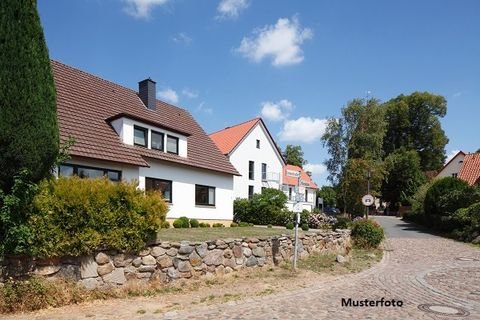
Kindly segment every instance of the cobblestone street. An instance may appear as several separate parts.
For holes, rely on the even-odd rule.
[[[480,319],[480,248],[427,234],[394,217],[375,217],[386,229],[388,237],[384,259],[372,268],[360,273],[328,279],[324,281],[312,283],[309,287],[251,299],[233,301],[205,306],[192,306],[186,309],[161,313],[136,314],[137,305],[132,305],[129,312],[115,312],[115,306],[122,304],[121,300],[106,303],[106,307],[111,308],[111,313],[104,312],[84,314],[80,306],[74,307],[69,317],[62,316],[56,317],[55,310],[44,312],[37,319],[117,319],[296,319]],[[342,306],[342,298],[355,300],[390,300],[403,301],[403,307],[350,307]],[[25,316],[13,316],[6,319],[22,318]],[[123,304],[122,310],[128,310]]]

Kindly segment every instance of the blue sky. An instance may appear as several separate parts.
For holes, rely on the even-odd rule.
[[[409,0],[395,1],[373,0],[358,1],[282,0],[79,0],[64,1],[38,0],[38,7],[51,57],[127,87],[137,90],[137,82],[147,77],[157,80],[158,98],[188,109],[208,133],[262,115],[270,131],[282,148],[287,144],[301,145],[318,185],[326,184],[326,173],[322,164],[328,156],[319,139],[324,129],[326,117],[339,116],[341,107],[354,98],[372,96],[384,101],[402,93],[408,94],[414,91],[428,91],[445,96],[448,102],[448,113],[441,123],[450,141],[446,149],[448,155],[456,150],[473,151],[479,149],[480,84],[480,2],[476,0]]]

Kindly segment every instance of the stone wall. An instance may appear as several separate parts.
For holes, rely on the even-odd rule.
[[[68,257],[48,259],[10,258],[4,260],[2,276],[17,276],[33,274],[49,277],[63,277],[80,283],[89,288],[121,285],[130,279],[170,281],[181,278],[197,278],[201,276],[214,276],[235,272],[242,269],[276,265],[293,260],[293,236],[282,235],[277,237],[266,237],[229,239],[201,242],[166,242],[154,243],[148,246],[143,250],[135,254],[115,251],[102,251],[95,254],[81,257]],[[299,237],[298,256],[301,260],[313,253],[329,253],[348,254],[351,248],[350,239],[350,234],[348,230],[338,230],[334,231],[323,231],[307,233]]]

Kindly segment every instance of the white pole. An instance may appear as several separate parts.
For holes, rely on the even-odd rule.
[[[294,251],[293,268],[295,272],[297,269],[297,262],[298,242],[298,227],[300,220],[300,213],[296,211],[295,216],[295,222]],[[299,171],[298,182],[297,182],[296,203],[296,209],[298,210],[300,200],[299,193],[300,189],[298,188],[300,187],[301,171]]]

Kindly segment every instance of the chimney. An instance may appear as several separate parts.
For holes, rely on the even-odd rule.
[[[310,178],[312,176],[312,172],[310,171],[306,171],[306,173]]]
[[[156,82],[149,78],[139,82],[139,96],[147,108],[151,110],[155,110],[156,108]]]

